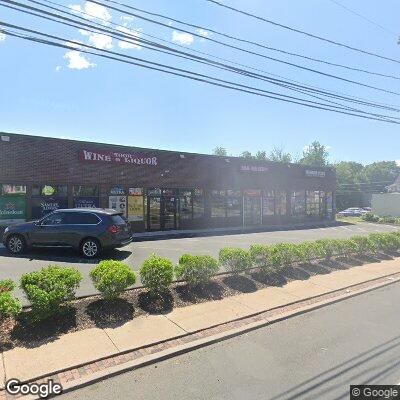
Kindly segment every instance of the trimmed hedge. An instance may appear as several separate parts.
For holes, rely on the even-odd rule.
[[[174,267],[172,262],[168,259],[156,256],[154,253],[151,257],[144,261],[140,270],[141,281],[146,288],[153,294],[161,294],[167,292],[169,288],[173,281],[174,275]]]
[[[218,272],[218,261],[214,258],[208,255],[198,255],[184,254],[180,259],[177,267],[176,268],[176,275],[178,279],[182,279],[186,281],[189,285],[194,286],[200,285],[208,283],[213,276]]]
[[[106,260],[102,261],[90,271],[90,276],[96,289],[101,293],[104,298],[109,300],[116,299],[125,290],[136,282],[136,276],[129,266],[120,261],[112,260]]]
[[[31,308],[33,319],[42,320],[60,312],[63,303],[74,298],[76,289],[77,289],[82,279],[82,276],[79,271],[73,268],[56,266],[49,266],[39,270],[22,275],[20,282],[20,286],[24,291],[28,299],[31,303]]]
[[[20,313],[22,309],[21,303],[18,299],[13,296],[11,292],[15,289],[15,284],[10,278],[5,280],[0,280],[0,321],[5,319],[9,317],[14,317]]]
[[[13,291],[15,287],[15,283],[10,279],[6,279],[4,280],[0,280],[0,293],[9,292]]]
[[[252,267],[252,260],[250,254],[250,252],[240,248],[234,248],[229,247],[223,248],[219,251],[219,263],[230,271],[234,273],[239,273],[244,271],[247,269]]]

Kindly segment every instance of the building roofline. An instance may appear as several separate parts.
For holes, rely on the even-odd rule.
[[[222,156],[210,154],[183,151],[159,149],[160,148],[150,148],[131,146],[116,144],[75,139],[65,138],[58,138],[56,137],[17,133],[0,131],[0,135],[7,135],[31,138],[45,139],[58,141],[97,145],[106,146],[110,146],[128,149],[130,150],[150,152],[154,151],[166,153],[179,154],[191,156],[196,156],[207,157],[215,159],[225,159],[235,161],[241,160],[246,162],[275,165],[285,165],[289,167],[304,168],[312,168],[335,172],[335,167],[318,167],[304,164],[292,163],[284,163],[268,160],[247,159],[239,156]]]

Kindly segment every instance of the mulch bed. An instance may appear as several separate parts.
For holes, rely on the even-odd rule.
[[[62,313],[39,323],[31,323],[28,309],[21,313],[16,320],[10,319],[0,322],[0,352],[15,347],[22,347],[33,348],[57,339],[61,335],[67,333],[95,327],[105,328],[119,326],[139,316],[151,314],[166,314],[174,308],[220,299],[242,293],[250,293],[269,286],[282,286],[293,280],[305,280],[315,274],[328,274],[334,270],[345,269],[371,262],[393,258],[386,255],[376,257],[336,259],[322,264],[314,263],[285,268],[281,273],[275,273],[265,274],[256,269],[251,270],[239,275],[225,274],[214,277],[210,283],[198,288],[192,288],[183,282],[175,282],[168,293],[160,297],[152,297],[144,288],[139,288],[128,290],[118,299],[113,301],[105,301],[99,296],[92,296],[72,301],[64,308]]]

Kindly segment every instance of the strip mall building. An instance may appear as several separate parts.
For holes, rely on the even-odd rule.
[[[122,212],[131,223],[133,231],[235,227],[278,226],[302,222],[328,221],[334,219],[336,174],[333,169],[250,160],[234,157],[225,157],[149,149],[25,135],[2,133],[0,139],[0,225],[39,218],[54,209],[78,207],[100,207],[117,209]]]

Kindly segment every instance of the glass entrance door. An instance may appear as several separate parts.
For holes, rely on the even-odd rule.
[[[177,198],[172,190],[163,189],[163,190],[156,189],[148,193],[147,208],[147,213],[148,229],[153,231],[158,230],[168,230],[177,228]]]
[[[161,198],[159,197],[149,197],[148,200],[147,204],[148,210],[147,214],[148,216],[148,224],[149,230],[161,230],[161,219],[160,215],[161,209]]]
[[[260,191],[250,191],[244,194],[244,208],[243,221],[245,226],[252,226],[261,224],[261,196],[258,192]]]

